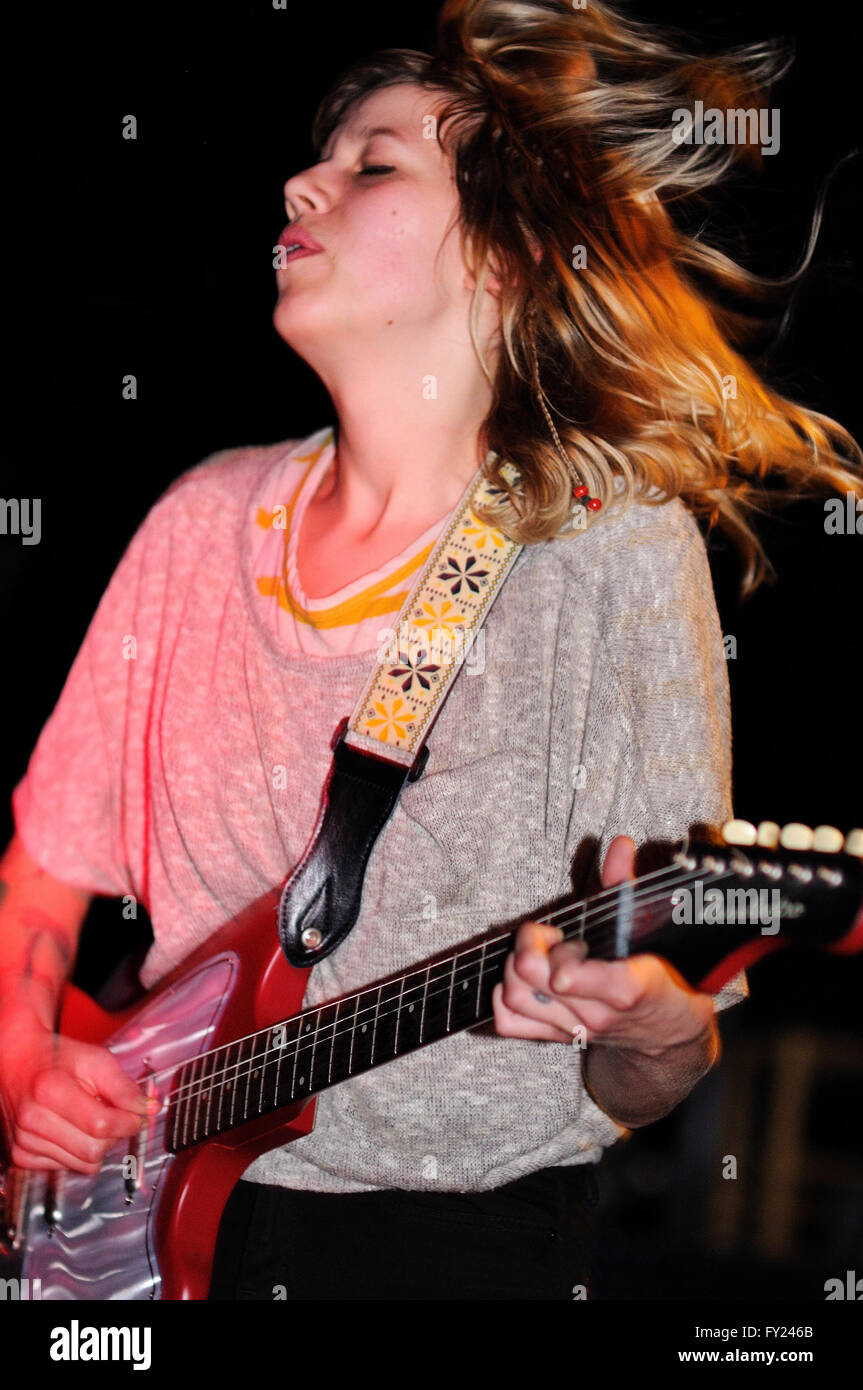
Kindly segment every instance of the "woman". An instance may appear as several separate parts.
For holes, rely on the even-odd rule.
[[[114,575],[14,800],[16,839],[7,853],[0,1089],[14,1163],[92,1171],[115,1138],[135,1132],[145,1102],[106,1051],[66,1043],[53,1055],[52,1013],[90,893],[132,894],[146,902],[157,938],[140,975],[147,987],[299,860],[312,829],[338,720],[350,711],[413,580],[478,469],[500,490],[477,524],[524,545],[483,628],[482,660],[462,671],[436,720],[425,775],[405,787],[366,869],[361,913],[348,939],[310,974],[306,1002],[335,998],[586,884],[598,863],[607,886],[633,875],[635,850],[668,846],[697,823],[719,824],[731,814],[728,683],[705,549],[694,515],[724,527],[740,545],[751,589],[766,565],[746,516],[768,470],[800,489],[859,490],[860,449],[840,426],[773,393],[738,353],[746,323],[718,302],[723,291],[762,291],[763,284],[673,224],[669,204],[712,184],[743,147],[679,144],[672,136],[674,110],[698,98],[740,106],[772,69],[763,56],[694,60],[661,36],[597,3],[578,11],[563,1],[448,0],[435,58],[401,49],[378,55],[341,78],[315,118],[316,162],[285,184],[288,221],[277,255],[275,327],[327,385],[337,421],[306,439],[217,455],[183,474],[151,510]],[[623,1132],[669,1113],[719,1056],[715,1011],[746,996],[742,975],[714,998],[691,989],[656,956],[589,962],[551,927],[525,922],[495,997],[494,1031],[464,1033],[323,1093],[312,1133],[257,1160],[239,1183],[223,1221],[211,1298],[573,1298],[588,1288],[594,1162]],[[119,642],[132,638],[134,658],[119,668]]]

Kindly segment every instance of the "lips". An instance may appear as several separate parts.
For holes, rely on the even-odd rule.
[[[295,247],[284,259],[285,263],[321,252],[324,248],[304,229],[294,226],[287,226],[280,235],[277,244],[286,249]]]

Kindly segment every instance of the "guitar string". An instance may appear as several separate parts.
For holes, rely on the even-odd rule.
[[[542,920],[542,925],[561,925],[555,922],[555,918],[565,917],[568,912],[582,909],[582,929],[590,916],[603,911],[612,904],[599,904],[599,899],[620,894],[620,885],[616,885],[597,894],[590,899],[564,905]],[[273,1024],[268,1028],[256,1031],[217,1047],[151,1074],[149,1079],[153,1080],[176,1073],[181,1066],[190,1065],[214,1053],[258,1037],[279,1025]],[[498,946],[501,941],[511,941],[516,928],[471,946],[466,946],[454,950],[452,955],[443,955],[429,962],[430,968],[448,964],[459,956],[466,956],[475,951],[482,951],[483,947]],[[678,874],[678,884],[683,884],[698,876],[694,871],[689,871],[684,875],[680,874],[679,866],[671,865],[662,867],[632,882],[640,885],[660,876]],[[641,900],[661,885],[651,883],[645,891],[632,892],[632,901],[642,906],[649,905]],[[288,1023],[306,1013],[312,1013],[330,1003],[335,1004],[338,1000],[324,1001],[320,1006],[312,1006],[281,1022]],[[349,998],[373,991],[378,987],[373,984],[347,997]],[[593,924],[590,929],[614,919],[606,914]],[[424,967],[420,964],[405,974],[424,974]],[[588,902],[598,906],[591,906],[587,913],[583,911]],[[567,926],[574,921],[574,918],[567,918]],[[661,901],[661,896],[650,901]],[[390,984],[394,981],[389,980],[382,983]]]
[[[183,1083],[165,1096],[166,1101],[182,1095],[184,1100],[189,1101],[207,1094],[217,1078],[233,1073],[232,1080],[237,1081],[250,1076],[273,1055],[278,1054],[294,1059],[304,1052],[316,1050],[319,1045],[356,1031],[362,1013],[376,1015],[378,1021],[403,1012],[410,994],[425,989],[426,1000],[448,993],[452,994],[452,980],[430,992],[421,981],[402,992],[395,1007],[382,1010],[371,1003],[363,1009],[357,1008],[349,1021],[341,1028],[337,1028],[337,1020],[317,1028],[314,1037],[304,1038],[303,1033],[290,1040],[290,1044],[282,1044],[264,1051],[258,1056],[238,1057],[235,1062],[229,1063],[221,1070],[208,1077],[199,1076]],[[460,976],[459,983],[463,986],[482,976],[488,967],[507,955],[511,949],[511,933],[502,946],[499,939],[494,941],[494,948],[483,953],[481,944],[430,963],[428,970],[458,961],[458,957],[480,952],[480,960],[470,964],[481,964],[481,970]],[[224,1051],[247,1040],[241,1039],[220,1046],[156,1075],[174,1074],[184,1066],[203,1060],[209,1055]],[[333,999],[293,1017],[299,1021],[306,1014],[318,1014],[326,1007],[335,1008],[336,1004],[342,1002]],[[247,1036],[251,1038],[262,1037],[281,1025],[276,1024]],[[641,895],[640,907],[661,901],[663,894],[644,901],[645,895]],[[363,994],[374,992],[376,987],[372,986],[346,998],[359,1000]],[[614,932],[606,932],[594,943],[597,947],[611,938]],[[728,876],[727,872],[712,875],[704,881],[714,882]],[[408,973],[422,975],[428,972],[421,967]],[[602,925],[613,919],[604,916],[595,926]],[[396,980],[383,982],[390,985],[398,984]],[[568,919],[568,925],[575,922],[575,917]],[[291,1023],[295,1019],[288,1019],[284,1024]]]
[[[173,1074],[184,1065],[193,1065],[207,1057],[268,1034],[277,1027],[289,1024],[319,1012],[324,1008],[368,994],[373,994],[386,985],[393,986],[398,984],[400,979],[415,975],[420,976],[427,975],[427,971],[450,965],[460,960],[467,964],[467,958],[478,952],[482,965],[481,973],[485,973],[487,963],[507,954],[511,948],[514,931],[510,931],[499,936],[487,939],[485,943],[481,942],[455,950],[452,954],[434,958],[427,967],[421,965],[406,972],[405,976],[383,981],[380,985],[373,984],[339,1000],[324,1001],[319,1005],[312,1005],[292,1017],[259,1030],[195,1056],[152,1075],[150,1079]],[[587,929],[592,932],[610,922],[615,922],[615,926],[611,931],[597,933],[591,944],[597,949],[606,944],[614,935],[616,929],[616,909],[614,913],[605,913]],[[633,900],[642,908],[663,900],[664,893],[655,895],[654,890],[658,885],[653,885],[648,893],[633,894]],[[195,1083],[191,1081],[184,1083],[174,1091],[166,1094],[168,1099]],[[228,1064],[228,1071],[251,1059],[238,1057],[236,1061]],[[448,983],[441,990],[429,992],[428,997],[432,997],[449,989]],[[408,993],[425,987],[419,982],[410,987]],[[577,920],[575,916],[565,919],[565,925],[572,925]],[[678,878],[678,884],[686,882],[696,874]],[[371,1004],[362,1011],[374,1013],[376,1006]],[[346,1032],[352,1027],[360,1013],[358,1009]],[[555,912],[553,916],[565,916],[567,908]],[[378,1012],[378,1017],[386,1017],[391,1011],[383,1013]],[[542,925],[551,924],[551,918],[543,920]],[[584,920],[575,934],[584,930]],[[257,1060],[261,1061],[266,1054],[262,1053]],[[273,1051],[283,1051],[281,1045]],[[220,1073],[213,1072],[213,1079]],[[574,906],[581,907],[581,903]]]
[[[463,965],[481,964],[481,970],[459,976],[459,983],[468,983],[486,973],[487,968],[495,964],[511,950],[512,932],[504,938],[494,938],[486,944],[488,948],[483,954],[482,943],[430,962],[429,966],[409,971],[408,975],[427,976],[425,981],[419,980],[401,993],[395,1008],[380,1009],[380,1001],[356,1009],[350,1020],[334,1034],[332,1040],[355,1031],[360,1019],[365,1012],[371,1020],[376,1014],[378,1022],[404,1010],[406,1000],[413,993],[425,991],[426,1000],[452,992],[452,980],[445,981],[439,989],[428,990],[427,971],[456,963]],[[290,1057],[317,1047],[336,1026],[335,1020],[316,1031],[315,1036],[304,1040],[304,1034],[299,1034],[288,1043],[283,1043],[264,1051],[257,1056],[244,1057],[240,1055],[220,1071],[215,1071],[205,1080],[207,1090],[217,1078],[233,1073],[233,1080],[239,1080],[250,1075],[271,1056],[280,1053]],[[399,982],[399,978],[382,982],[380,986],[371,985],[341,1000],[323,1001],[282,1022],[217,1047],[154,1075],[174,1074],[185,1065],[191,1065],[219,1052],[226,1053],[230,1048],[273,1032],[278,1027],[287,1025],[354,999],[358,1001],[363,995],[376,993],[385,986],[396,986]],[[168,1100],[187,1092],[185,1099],[204,1094],[204,1077],[200,1075],[182,1083],[164,1098]],[[598,950],[612,939],[616,930],[616,922],[610,931],[599,933],[591,944]],[[647,898],[643,895],[638,904],[640,908],[660,902],[665,894]],[[594,924],[594,929],[614,921],[614,915],[606,915]],[[713,875],[707,880],[711,883],[728,876],[727,872]],[[469,962],[464,958],[479,952],[479,960]],[[567,920],[567,926],[574,923],[575,917]],[[249,1069],[240,1071],[241,1066]]]

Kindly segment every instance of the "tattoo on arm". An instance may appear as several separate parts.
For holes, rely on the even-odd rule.
[[[28,908],[21,913],[22,924],[33,931],[27,943],[23,972],[24,979],[32,979],[37,974],[35,961],[37,952],[43,947],[53,948],[60,965],[63,976],[67,973],[72,961],[72,951],[68,933],[63,927],[40,909]]]

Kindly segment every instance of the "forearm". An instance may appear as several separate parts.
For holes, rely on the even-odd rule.
[[[717,1022],[713,1018],[702,1034],[690,1041],[650,1052],[644,1052],[622,1047],[592,1044],[588,1046],[583,1063],[585,1084],[595,1103],[615,1120],[628,1128],[641,1127],[662,1118],[677,1106],[718,1059],[720,1048]]]
[[[7,1016],[22,1009],[31,1011],[47,1029],[54,1027],[60,994],[73,966],[81,924],[89,901],[87,894],[58,883],[13,844],[0,861],[0,1010]]]

